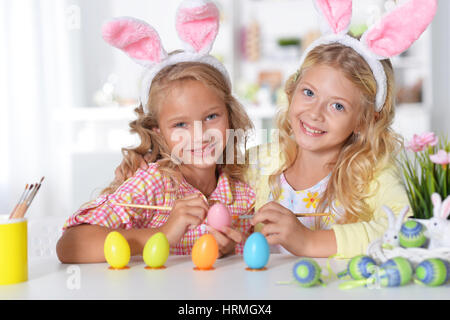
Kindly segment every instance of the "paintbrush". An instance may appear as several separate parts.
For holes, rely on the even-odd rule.
[[[295,213],[293,214],[297,217],[315,217],[326,216],[330,216],[330,214],[328,213]],[[240,219],[249,219],[253,217],[255,215],[244,215],[240,216],[236,216]],[[252,211],[255,207],[256,203],[255,201],[250,207],[248,210],[248,212]],[[234,216],[233,218],[235,218]]]
[[[122,203],[118,203],[114,202],[115,205],[126,207],[145,209],[150,209],[157,210],[168,211],[172,210],[172,207],[159,206],[143,205],[130,204]],[[328,216],[331,214],[325,213],[310,213],[312,214],[304,213],[296,213],[295,216],[298,217],[309,217],[324,216]],[[253,217],[255,215],[243,215],[241,216],[233,215],[233,218],[245,219],[249,219]],[[252,205],[248,211],[252,211],[250,210],[253,209],[254,205]]]
[[[129,204],[123,203],[119,203],[113,202],[113,204],[124,207],[138,208],[143,209],[161,210],[164,211],[171,211],[172,209],[172,207],[161,206],[143,205]]]
[[[330,214],[328,213],[295,213],[293,214],[297,217],[317,217],[330,216]],[[236,216],[240,219],[249,219],[254,217],[254,215],[243,215],[239,216]]]
[[[25,215],[32,202],[40,188],[43,181],[45,177],[42,177],[39,183],[33,184],[30,187],[24,194],[21,198],[18,204],[13,212],[10,217],[10,219],[19,219],[24,218]]]
[[[24,199],[26,194],[28,190],[29,184],[26,184],[25,188],[20,198],[19,199],[19,200],[11,213],[9,217],[9,219],[11,219],[14,213],[17,209],[20,203],[22,203],[23,199]]]
[[[42,177],[38,185],[37,186],[29,196],[27,200],[27,209],[30,206],[36,195],[40,188],[42,183],[45,178],[46,177]]]
[[[17,212],[22,212],[20,211],[24,210],[25,205],[25,201],[27,197],[30,193],[34,186],[32,183],[29,187],[29,184],[27,184],[24,191],[14,209],[10,215],[9,219],[13,219],[16,218]]]

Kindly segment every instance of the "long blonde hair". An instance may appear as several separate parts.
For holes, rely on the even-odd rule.
[[[315,48],[310,52],[300,70],[287,81],[285,89],[290,105],[297,86],[306,70],[316,65],[325,65],[339,69],[345,74],[346,78],[358,88],[361,94],[362,112],[359,117],[358,134],[352,133],[343,146],[335,163],[329,164],[333,167],[327,187],[316,209],[317,212],[322,212],[329,207],[331,210],[333,202],[337,200],[345,209],[345,216],[336,222],[340,223],[347,223],[359,221],[368,221],[372,218],[372,214],[365,200],[373,195],[376,189],[370,192],[369,186],[377,170],[390,163],[395,163],[395,158],[403,143],[401,137],[394,132],[391,128],[395,113],[394,71],[389,60],[383,60],[382,64],[387,75],[387,97],[383,108],[377,115],[375,109],[375,99],[377,87],[372,71],[364,59],[351,48],[336,43],[322,45]],[[273,174],[269,178],[269,183],[275,200],[280,196],[280,174],[293,165],[300,151],[293,137],[293,132],[288,120],[288,107],[278,113],[276,121],[277,127],[280,131],[279,141],[281,151],[284,157],[283,165]]]
[[[122,152],[124,159],[116,171],[124,178],[127,172],[135,173],[138,169],[143,157],[147,156],[148,162],[158,162],[158,168],[161,173],[172,180],[176,189],[182,177],[177,164],[173,162],[167,144],[161,135],[153,129],[158,127],[158,114],[162,100],[173,86],[181,84],[186,81],[191,80],[199,81],[216,92],[226,105],[230,129],[236,130],[241,129],[245,132],[253,128],[252,124],[242,105],[233,96],[231,90],[224,77],[217,69],[206,64],[195,62],[183,62],[163,68],[153,80],[149,94],[149,101],[146,107],[147,113],[141,105],[135,109],[138,118],[129,124],[131,133],[138,133],[140,140],[140,145],[134,148],[123,148]],[[232,164],[225,161],[227,148],[223,151],[221,164],[217,164],[217,170],[223,172],[232,180],[244,181],[244,174],[248,165],[243,161],[239,162],[235,160],[243,158],[241,148],[245,148],[249,136],[245,134],[235,137],[239,141],[228,141],[229,144],[233,142],[234,160]],[[125,179],[115,179],[108,187],[103,190],[102,194],[111,194],[123,183]]]

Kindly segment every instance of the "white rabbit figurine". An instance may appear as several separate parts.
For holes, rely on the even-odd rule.
[[[388,228],[385,232],[383,238],[383,244],[393,247],[399,247],[399,233],[404,219],[410,208],[407,204],[401,211],[397,218],[392,210],[383,204],[382,209],[386,212],[388,219],[388,224],[389,224]]]
[[[450,195],[442,202],[441,197],[438,193],[433,193],[431,198],[433,205],[433,217],[428,221],[427,226],[427,236],[430,238],[429,249],[433,249],[443,247],[450,247],[450,220],[447,219],[450,213]]]

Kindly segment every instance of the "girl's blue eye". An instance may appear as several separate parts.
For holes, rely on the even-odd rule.
[[[212,120],[218,117],[218,115],[216,114],[212,114],[208,116],[207,115],[206,120]]]
[[[312,91],[308,89],[304,89],[303,91],[306,96],[312,97],[314,95],[314,91],[313,93]]]
[[[175,126],[173,127],[179,128],[183,128],[187,125],[185,124],[187,123],[182,122],[175,124]]]
[[[336,109],[338,111],[344,111],[345,109],[345,108],[342,104],[338,103],[335,103],[331,105],[335,108],[333,109]]]

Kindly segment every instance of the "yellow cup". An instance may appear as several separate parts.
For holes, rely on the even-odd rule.
[[[15,219],[9,220],[7,215],[0,215],[0,285],[13,284],[26,281],[28,280],[28,265],[27,242],[27,219]]]

